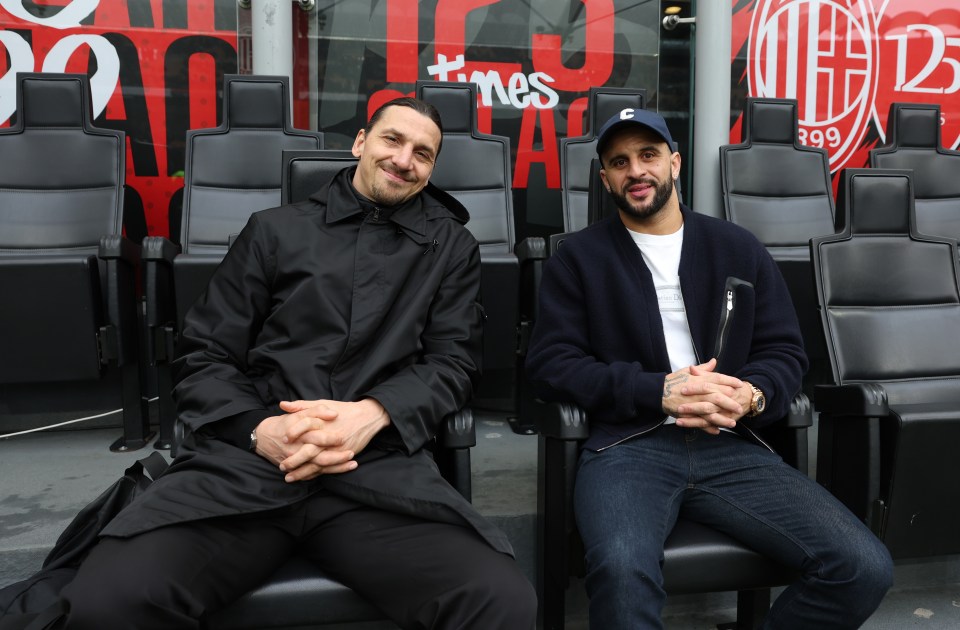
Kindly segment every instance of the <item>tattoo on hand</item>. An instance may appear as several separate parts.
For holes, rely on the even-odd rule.
[[[689,375],[682,373],[671,377],[669,376],[665,378],[663,397],[665,399],[671,396],[673,388],[681,385],[688,380]]]

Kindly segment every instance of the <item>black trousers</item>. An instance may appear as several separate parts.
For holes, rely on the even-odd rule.
[[[296,505],[260,514],[218,518],[165,527],[127,539],[103,538],[84,562],[76,578],[62,593],[68,610],[67,619],[56,627],[96,630],[198,628],[200,616],[222,608],[267,579],[290,555],[297,554],[315,561],[326,573],[363,595],[402,628],[464,628],[518,630],[534,628],[537,595],[512,558],[490,548],[471,528],[432,522],[368,507],[338,496],[321,492]]]

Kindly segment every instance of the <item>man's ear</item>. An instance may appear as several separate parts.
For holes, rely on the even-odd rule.
[[[600,177],[603,184],[608,193],[611,193],[611,188],[608,182],[606,176],[605,171],[602,167],[599,172]]]
[[[365,130],[361,128],[358,132],[351,150],[353,156],[358,158],[361,157],[362,152],[365,141]]]

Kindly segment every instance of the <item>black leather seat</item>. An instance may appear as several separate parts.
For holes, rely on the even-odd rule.
[[[266,583],[246,594],[235,603],[206,620],[205,627],[220,630],[261,630],[269,628],[314,627],[319,625],[377,620],[384,619],[383,614],[354,591],[327,576],[314,564],[302,558],[291,558]],[[350,151],[321,150],[317,151],[284,151],[282,196],[285,203],[301,201],[324,185],[342,168],[356,162]],[[467,409],[446,418],[434,449],[434,456],[445,479],[469,500],[472,494],[470,456],[470,448],[477,443],[472,413]]]
[[[784,277],[796,310],[811,368],[807,374],[805,392],[811,393],[813,384],[829,379],[825,348],[816,305],[809,252],[809,239],[834,233],[834,202],[828,155],[825,149],[801,145],[799,139],[798,104],[794,99],[748,98],[744,110],[741,144],[720,146],[721,187],[726,219],[750,230],[766,246]]]
[[[283,205],[305,200],[325,185],[342,169],[356,164],[358,160],[350,150],[337,150],[330,149],[309,151],[286,150],[282,152],[282,185],[281,196]]]
[[[519,267],[519,283],[516,362],[516,379],[514,412],[508,420],[517,433],[534,434],[537,429],[530,406],[536,403],[531,397],[531,389],[525,381],[524,366],[529,339],[538,306],[536,291],[532,288],[538,286],[543,261],[550,251],[549,241],[558,242],[567,234],[581,229],[596,220],[589,215],[590,186],[599,181],[599,162],[596,156],[596,132],[611,117],[626,108],[644,108],[645,90],[620,88],[590,87],[585,118],[590,122],[585,135],[560,139],[561,192],[564,232],[546,239],[538,236],[528,237],[518,244],[515,249]]]
[[[577,231],[588,225],[588,194],[591,178],[588,166],[596,156],[596,134],[605,122],[624,108],[644,109],[646,90],[638,89],[599,87],[590,87],[588,98],[587,118],[590,126],[584,135],[579,137],[564,138],[560,140],[561,194],[563,209],[564,232]]]
[[[921,234],[916,220],[910,171],[878,169],[848,169],[842,173],[838,195],[839,234],[814,239],[811,246],[819,302],[835,384],[816,387],[816,408],[819,412],[817,480],[837,496],[882,539],[895,559],[960,553],[960,482],[956,453],[960,438],[960,277],[954,239]]]
[[[870,151],[870,166],[874,168],[895,169],[912,169],[917,230],[925,234],[938,235],[960,240],[960,152],[946,149],[941,144],[941,107],[935,104],[891,103],[886,132],[887,144]]]
[[[514,404],[515,341],[518,312],[518,264],[514,251],[515,241],[510,147],[506,137],[480,133],[477,128],[476,85],[471,83],[420,81],[416,85],[416,96],[438,108],[444,128],[442,149],[430,181],[460,201],[471,214],[467,226],[480,244],[482,282],[481,297],[487,317],[484,328],[483,374],[474,399],[475,406],[508,411]]]
[[[290,119],[289,79],[277,76],[226,75],[224,84],[222,124],[217,128],[188,131],[186,139],[186,163],[180,246],[163,237],[149,237],[144,240],[146,315],[149,363],[157,368],[160,421],[159,448],[169,448],[175,412],[170,394],[172,387],[169,366],[183,316],[203,291],[234,237],[239,233],[253,212],[279,205],[281,201],[282,150],[320,149],[323,145],[323,133],[292,129]]]
[[[577,406],[565,403],[540,404],[536,415],[539,437],[538,489],[538,561],[541,614],[544,630],[563,630],[565,599],[571,576],[582,577],[585,571],[583,549],[573,515],[573,493],[580,443],[588,437],[589,430],[587,414]],[[669,595],[737,591],[737,621],[729,627],[743,630],[757,628],[770,606],[771,587],[788,584],[797,578],[797,573],[765,557],[726,535],[702,524],[680,518],[665,543],[663,568],[664,588]],[[801,394],[792,402],[789,417],[762,433],[762,437],[781,454],[785,462],[807,472],[807,429],[812,423],[810,404],[805,395]]]
[[[114,450],[138,449],[150,438],[148,420],[140,383],[139,340],[135,286],[139,247],[122,236],[126,145],[124,132],[92,126],[90,85],[85,75],[45,73],[17,74],[17,123],[0,131],[0,291],[5,297],[0,313],[0,381],[6,408],[13,409],[24,399],[29,409],[48,408],[53,399],[71,400],[92,388],[123,401],[123,436],[110,447]],[[52,388],[60,395],[48,396]]]
[[[323,626],[327,624],[349,623],[385,619],[384,614],[354,591],[324,574],[318,566],[303,558],[293,557],[284,563],[271,578],[226,608],[203,620],[203,626],[212,630],[260,630]],[[469,500],[471,496],[470,463],[470,448],[476,444],[475,428],[472,415],[468,409],[447,417],[433,451],[438,465],[446,480]]]

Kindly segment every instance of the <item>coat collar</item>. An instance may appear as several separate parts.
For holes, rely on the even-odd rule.
[[[469,220],[469,214],[463,205],[452,196],[429,183],[422,192],[413,199],[396,208],[386,216],[387,220],[396,224],[400,230],[417,243],[421,244],[429,242],[427,235],[427,220],[446,217],[463,224]],[[326,222],[329,224],[349,219],[361,214],[365,211],[352,184],[352,177],[357,167],[353,166],[342,170],[321,189],[309,197],[313,200],[326,206]]]

